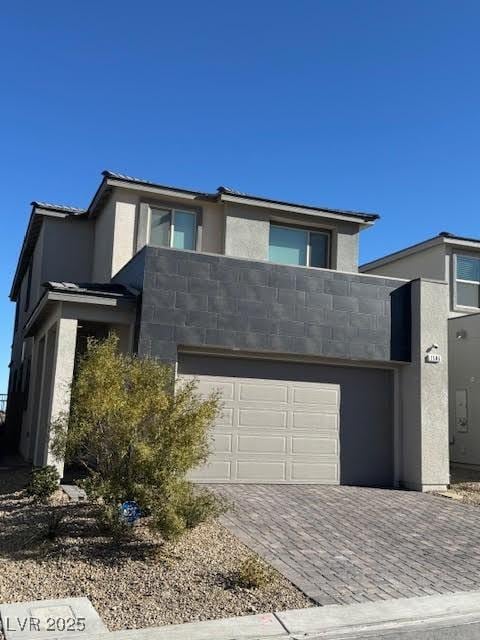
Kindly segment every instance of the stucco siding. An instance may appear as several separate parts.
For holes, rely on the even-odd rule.
[[[202,206],[202,251],[209,253],[215,253],[222,254],[224,250],[225,216],[223,205],[211,204],[206,204]]]
[[[44,258],[43,248],[44,242],[44,228],[42,225],[34,250],[32,257],[32,275],[30,301],[30,309],[33,309],[39,298],[43,292],[42,286],[42,265]]]
[[[411,280],[418,278],[422,278],[445,281],[449,275],[446,271],[445,246],[443,243],[397,259],[393,259],[387,264],[373,268],[361,268],[362,272],[385,276],[386,277],[396,277],[405,278]]]
[[[91,268],[92,262],[93,226],[92,221],[83,218],[77,219],[73,218],[59,219],[49,218],[44,221],[44,238],[42,268],[42,283],[46,281],[89,282],[92,276]]]
[[[115,201],[111,197],[102,208],[95,220],[94,245],[92,275],[92,281],[101,283],[110,281],[112,272],[113,243],[115,222]]]
[[[228,204],[225,208],[225,255],[244,258],[248,258],[254,260],[268,260],[269,238],[270,221],[267,215],[263,210],[245,206]]]
[[[138,198],[134,196],[128,199],[122,194],[122,198],[116,200],[115,208],[114,221],[113,247],[112,256],[111,276],[115,275],[132,257],[134,252],[137,204]]]
[[[357,272],[359,263],[359,226],[356,224],[349,223],[339,222],[332,234],[332,254],[332,267],[338,271]]]
[[[411,283],[412,329],[411,333],[412,347],[412,363],[401,369],[400,376],[401,385],[403,460],[401,479],[406,488],[425,490],[443,488],[449,483],[448,427],[448,343],[446,318],[448,309],[448,288],[446,284],[417,279]],[[438,363],[427,362],[427,355],[431,352],[440,355],[441,359]]]

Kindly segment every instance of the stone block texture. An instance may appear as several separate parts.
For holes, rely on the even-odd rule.
[[[410,285],[397,280],[324,270],[316,270],[165,248],[146,247],[144,251],[144,269],[142,307],[139,321],[138,350],[140,355],[154,356],[170,362],[176,361],[178,346],[208,347],[372,361],[410,360]]]

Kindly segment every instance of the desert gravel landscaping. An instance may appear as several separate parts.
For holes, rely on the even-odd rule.
[[[464,503],[474,505],[480,505],[480,473],[478,470],[463,468],[455,464],[451,470],[451,482],[449,490],[443,494]]]
[[[46,528],[45,508],[34,505],[22,490],[28,480],[28,470],[0,470],[0,602],[8,603],[17,601],[84,596],[88,597],[110,630],[145,627],[312,606],[312,602],[285,578],[272,569],[268,584],[262,588],[244,589],[235,584],[235,573],[243,561],[256,556],[216,521],[204,524],[189,532],[176,543],[159,544],[159,539],[142,527],[137,540],[118,548],[99,532],[87,504],[69,502],[65,495],[59,491],[55,497],[55,508],[64,510],[67,515],[57,538],[51,542],[41,538],[38,533]]]

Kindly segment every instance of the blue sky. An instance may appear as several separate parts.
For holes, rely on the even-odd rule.
[[[248,192],[302,202],[379,212],[383,218],[361,237],[361,256],[364,261],[444,231],[480,236],[479,156],[480,152],[480,5],[477,1],[411,0],[339,0],[145,1],[19,2],[3,3],[0,33],[2,97],[0,101],[1,152],[0,391],[6,390],[13,309],[7,298],[32,199],[86,206],[100,180],[100,170],[107,168],[165,183],[210,190],[223,183]]]

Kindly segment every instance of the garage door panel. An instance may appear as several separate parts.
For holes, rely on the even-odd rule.
[[[253,481],[264,482],[266,481],[275,482],[287,481],[286,468],[286,462],[280,461],[271,461],[264,459],[262,460],[238,460],[236,464],[236,478],[238,482],[247,481]]]
[[[332,405],[332,407],[338,407],[339,401],[339,395],[338,391],[334,385],[330,387],[325,386],[321,387],[315,384],[309,384],[311,385],[293,386],[293,401],[295,404],[308,405]]]
[[[270,380],[266,385],[264,380],[264,384],[240,383],[239,388],[239,401],[255,401],[263,403],[271,402],[272,403],[286,403],[288,399],[288,389],[287,385],[281,384],[272,384]]]
[[[222,426],[229,427],[233,426],[234,420],[234,408],[223,407],[216,421],[216,426]]]
[[[193,481],[202,482],[230,482],[232,478],[232,461],[228,460],[216,459],[212,457],[209,462],[198,469],[193,471],[189,474],[189,478]]]
[[[292,441],[291,450],[293,455],[297,454],[300,455],[338,455],[338,441],[336,437],[315,438],[311,437],[299,437],[293,436]]]
[[[291,466],[291,477],[292,481],[303,482],[332,483],[332,478],[335,478],[337,483],[339,480],[339,464],[317,461],[307,462],[303,461],[301,462],[293,462]]]
[[[237,451],[240,453],[259,453],[270,454],[286,453],[287,449],[287,438],[284,436],[240,435],[238,438],[238,442]]]
[[[338,430],[338,413],[310,412],[305,412],[295,411],[293,414],[293,427],[300,429],[331,430],[337,432]]]
[[[201,394],[206,396],[214,392],[219,392],[223,400],[233,400],[234,398],[235,384],[232,382],[223,382],[220,380],[210,379],[206,379],[198,378],[198,390]]]
[[[251,427],[253,426],[263,430],[270,427],[279,428],[286,427],[287,421],[287,413],[284,409],[283,411],[252,409],[239,409],[238,426],[241,427]]]
[[[222,433],[214,432],[211,439],[211,449],[213,454],[220,453],[232,453],[232,444],[233,438],[231,434],[226,434]]]

